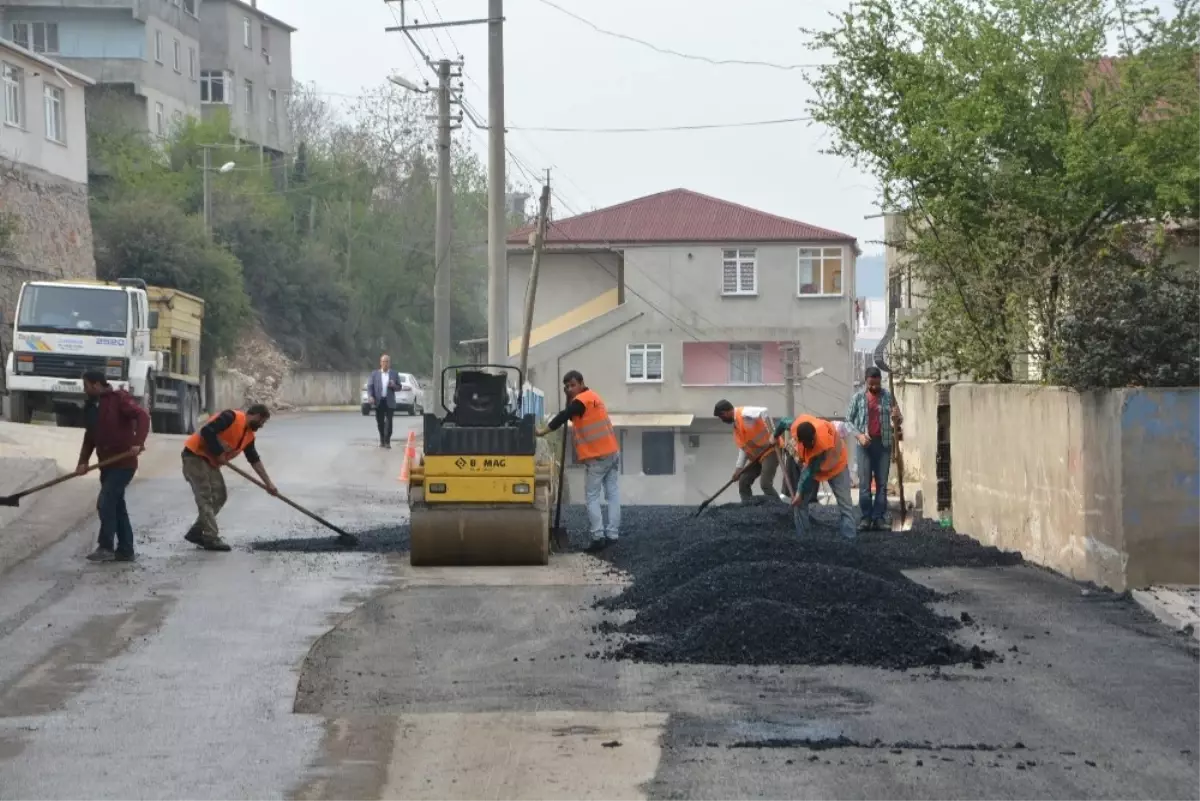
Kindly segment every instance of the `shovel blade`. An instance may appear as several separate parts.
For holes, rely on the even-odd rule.
[[[6,496],[0,497],[0,507],[18,507],[21,496],[17,495],[13,496]]]
[[[554,548],[558,552],[565,552],[569,545],[569,536],[566,527],[552,527],[550,532],[551,542]]]
[[[358,539],[349,533],[342,532],[338,535],[337,540],[338,544],[349,547],[353,547],[358,545]]]

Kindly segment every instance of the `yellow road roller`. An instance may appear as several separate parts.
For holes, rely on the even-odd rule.
[[[445,368],[441,376],[444,417],[429,412],[424,415],[424,448],[418,463],[409,465],[409,503],[411,515],[410,563],[414,566],[546,565],[549,557],[550,512],[555,492],[553,463],[545,448],[538,449],[534,414],[521,416],[510,400],[507,373],[516,372],[517,387],[524,386],[520,371],[510,366],[458,365]],[[447,376],[453,372],[455,379],[452,408],[445,404]]]

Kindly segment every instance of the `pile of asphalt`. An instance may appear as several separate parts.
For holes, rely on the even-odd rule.
[[[621,594],[596,601],[598,607],[609,612],[633,611],[632,620],[606,621],[605,630],[620,635],[602,657],[660,663],[775,665],[859,665],[898,669],[968,663],[979,669],[996,655],[956,637],[960,621],[937,613],[927,605],[940,596],[900,572],[914,567],[1007,565],[1021,562],[1020,555],[997,551],[935,524],[921,524],[908,533],[872,532],[846,543],[836,535],[836,510],[822,507],[815,511],[813,535],[799,540],[793,531],[789,509],[779,504],[723,505],[695,518],[693,508],[628,506],[623,512],[621,543],[600,555],[633,580]],[[586,516],[572,508],[568,522],[573,532],[586,531]]]

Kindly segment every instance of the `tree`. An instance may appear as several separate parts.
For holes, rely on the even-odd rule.
[[[848,157],[878,180],[884,209],[904,210],[909,221],[906,239],[890,243],[905,252],[907,268],[929,305],[918,330],[918,350],[938,371],[965,373],[979,380],[1014,381],[1026,356],[1050,368],[1062,354],[1063,319],[1096,321],[1110,310],[1088,306],[1113,294],[1094,291],[1097,264],[1126,265],[1104,273],[1119,286],[1130,274],[1132,260],[1146,268],[1138,281],[1166,280],[1167,241],[1152,234],[1173,220],[1194,220],[1200,211],[1195,189],[1200,178],[1200,96],[1194,76],[1200,21],[1196,0],[1175,0],[1175,15],[1168,19],[1142,0],[864,0],[836,17],[831,30],[809,32],[814,47],[829,54],[828,64],[817,69],[812,116],[832,131],[831,153]],[[1157,244],[1137,260],[1124,251],[1128,229],[1147,231]],[[1115,58],[1104,51],[1110,36],[1118,44]]]
[[[127,198],[111,204],[93,204],[92,222],[98,277],[112,281],[120,277],[138,277],[153,285],[175,288],[203,298],[206,302],[203,330],[202,369],[206,369],[218,356],[231,353],[243,328],[252,318],[249,299],[244,289],[241,264],[231,253],[212,242],[205,231],[202,220],[174,206],[163,204],[152,196]]]

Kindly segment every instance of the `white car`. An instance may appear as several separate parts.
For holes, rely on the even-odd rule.
[[[411,374],[402,372],[398,373],[400,380],[400,388],[394,393],[397,410],[405,412],[410,416],[418,414],[424,414],[425,406],[425,398],[424,391],[416,377]],[[361,408],[363,416],[369,416],[372,412],[368,383],[364,383],[361,392]]]

